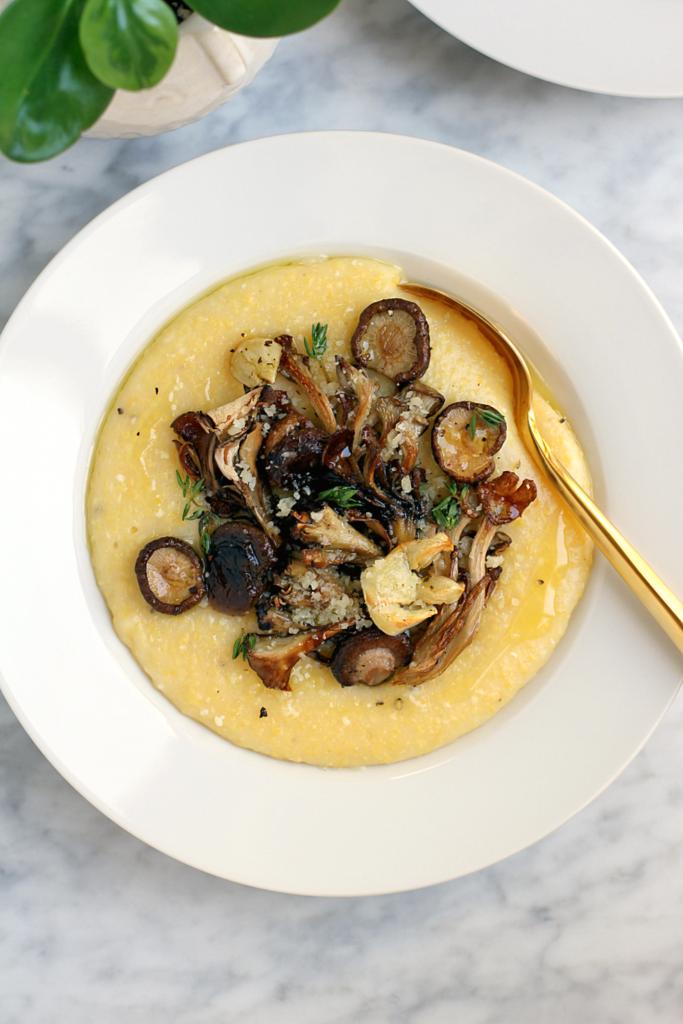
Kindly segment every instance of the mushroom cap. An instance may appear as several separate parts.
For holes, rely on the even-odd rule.
[[[268,574],[276,562],[276,549],[269,537],[261,530],[248,522],[234,521],[219,526],[212,535],[207,560],[206,586],[210,605],[218,611],[233,615],[242,614],[250,610],[264,593],[268,582]]]
[[[173,537],[163,537],[150,542],[140,552],[135,563],[135,572],[142,595],[154,609],[165,614],[177,615],[189,609],[199,602],[206,592],[203,576],[203,566],[199,557],[191,546],[184,541]]]
[[[413,649],[410,638],[407,633],[401,633],[395,636],[389,636],[377,629],[368,629],[354,634],[343,640],[337,647],[330,666],[334,676],[343,687],[359,684],[374,686],[386,681],[397,668],[407,665],[410,661]]]
[[[371,304],[361,314],[358,325],[351,340],[351,347],[355,360],[360,366],[375,369],[393,380],[397,384],[411,381],[423,375],[429,366],[430,354],[429,326],[422,310],[415,303],[399,298],[387,298]]]
[[[462,483],[476,483],[486,479],[493,473],[495,466],[493,455],[499,451],[505,441],[507,429],[505,421],[497,410],[488,405],[465,401],[451,404],[439,415],[434,424],[432,435],[432,450],[437,463],[450,476]],[[501,418],[494,426],[490,424],[490,416]],[[479,413],[490,414],[485,421]],[[474,428],[470,427],[474,418]]]

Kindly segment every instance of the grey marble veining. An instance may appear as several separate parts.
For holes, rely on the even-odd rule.
[[[81,798],[40,755],[3,702],[0,710],[0,1024],[487,1024],[679,1024],[683,1017],[683,708],[680,699],[640,756],[600,798],[552,836],[499,865],[452,883],[402,895],[342,900],[302,898],[257,891],[212,878],[158,854],[118,828]],[[543,185],[578,210],[610,238],[644,277],[678,326],[683,329],[683,101],[625,99],[591,95],[540,82],[497,64],[452,39],[401,0],[349,0],[329,19],[305,34],[284,41],[250,87],[206,120],[168,136],[115,142],[83,140],[59,159],[33,168],[0,162],[0,325],[48,260],[99,211],[149,177],[203,152],[258,136],[327,127],[380,130],[433,138],[493,159]],[[25,500],[4,486],[2,500]]]

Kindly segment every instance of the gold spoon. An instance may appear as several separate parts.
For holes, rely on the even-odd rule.
[[[507,364],[513,380],[513,404],[517,426],[524,444],[537,465],[594,542],[676,646],[683,653],[683,603],[677,598],[598,508],[589,496],[552,454],[537,427],[532,406],[533,388],[528,366],[516,347],[498,326],[471,306],[440,291],[414,284],[403,284],[402,290],[417,297],[437,302],[456,310],[466,318],[475,322],[481,332]]]

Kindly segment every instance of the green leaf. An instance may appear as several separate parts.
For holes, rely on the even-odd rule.
[[[103,82],[112,87],[136,91],[154,86],[163,78],[172,63],[178,41],[178,28],[174,13],[164,0],[86,0],[80,23],[80,42],[90,70]]]
[[[306,29],[330,13],[341,0],[192,0],[191,7],[210,21],[230,31],[253,37],[274,37],[286,35]]]
[[[232,657],[234,661],[236,659],[242,654],[243,660],[246,661],[248,653],[253,650],[256,643],[257,637],[255,634],[243,634],[234,642]]]
[[[332,502],[343,508],[349,508],[360,507],[360,502],[354,498],[357,493],[357,489],[349,486],[338,486],[319,493],[319,498],[326,501]]]
[[[472,441],[473,441],[475,437],[476,427],[476,411],[472,416],[469,422],[468,427],[469,434]]]
[[[87,66],[78,37],[78,26],[84,0],[14,0],[0,15],[0,150],[11,159],[26,162],[45,160],[68,148],[105,111],[114,91],[98,80]]]
[[[326,351],[327,343],[327,332],[328,324],[323,325],[318,323],[312,326],[311,331],[312,342],[310,347],[306,338],[304,338],[304,343],[306,351],[309,357],[319,360]]]

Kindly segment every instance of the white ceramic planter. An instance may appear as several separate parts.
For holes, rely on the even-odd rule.
[[[228,32],[212,24],[195,13],[179,26],[178,48],[171,68],[162,81],[153,88],[136,92],[118,89],[105,113],[84,135],[103,138],[148,136],[174,130],[202,118],[222,105],[252,80],[255,74],[271,56],[279,40],[250,38]]]

